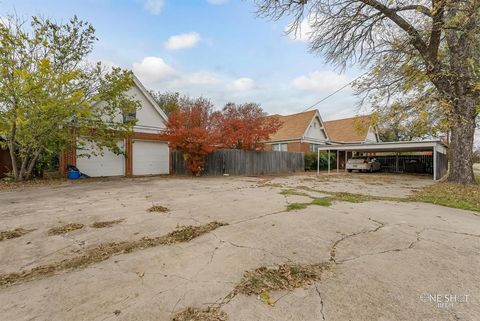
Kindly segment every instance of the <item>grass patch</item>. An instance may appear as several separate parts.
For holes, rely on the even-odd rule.
[[[218,308],[209,307],[205,309],[202,309],[189,307],[184,310],[179,312],[173,317],[172,321],[224,321],[228,320],[226,313],[222,311]]]
[[[415,192],[410,198],[410,200],[435,204],[455,208],[480,212],[480,185],[462,185],[446,182],[442,182],[426,187]]]
[[[19,272],[4,274],[0,275],[0,286],[8,286],[28,281],[34,279],[51,276],[62,271],[69,271],[86,267],[92,264],[104,261],[115,255],[134,252],[140,250],[158,246],[186,242],[227,224],[214,221],[205,225],[197,226],[186,226],[178,229],[165,235],[157,237],[146,237],[133,241],[116,242],[101,244],[87,250],[77,256],[37,267]]]
[[[235,288],[236,293],[239,293],[247,295],[259,295],[270,291],[283,290],[290,290],[306,286],[312,284],[315,280],[319,280],[323,272],[331,269],[333,265],[330,263],[322,263],[320,264],[305,265],[293,264],[284,264],[273,268],[261,267],[254,270],[245,272],[241,281]]]
[[[307,203],[292,203],[287,205],[287,211],[291,211],[304,209],[308,207],[309,204]]]
[[[280,192],[281,195],[291,196],[292,195],[303,196],[310,197],[307,193],[300,191],[299,191],[295,189],[285,189]]]
[[[78,223],[72,223],[57,227],[54,227],[48,230],[48,235],[52,236],[53,235],[59,235],[67,233],[75,230],[82,229],[84,226],[84,224]]]
[[[124,219],[118,219],[120,220],[105,221],[101,221],[95,222],[89,226],[93,227],[91,228],[105,228],[110,227],[114,225],[118,224],[124,221]]]
[[[35,230],[33,229],[29,229],[17,228],[13,230],[4,231],[0,231],[0,241],[17,238],[27,234]]]
[[[158,212],[165,213],[170,211],[170,209],[166,207],[159,205],[154,205],[148,209],[148,212]]]
[[[332,205],[332,201],[329,197],[326,197],[322,198],[317,198],[313,200],[311,204],[314,205],[323,206],[328,207]]]

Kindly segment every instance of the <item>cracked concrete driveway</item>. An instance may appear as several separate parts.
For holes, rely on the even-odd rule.
[[[356,203],[334,201],[329,207],[311,205],[302,210],[286,211],[287,205],[296,202],[305,203],[334,191],[404,198],[413,190],[432,183],[429,179],[420,177],[353,174],[315,177],[306,175],[269,178],[148,178],[99,180],[0,192],[0,230],[35,229],[26,234],[0,242],[0,276],[33,269],[73,258],[105,243],[131,241],[164,235],[184,225],[200,226],[214,221],[229,223],[188,241],[145,248],[104,258],[98,262],[16,283],[0,285],[0,320],[140,320],[145,321],[170,320],[175,313],[189,307],[203,308],[217,306],[228,315],[228,320],[296,320],[300,321],[321,320],[383,320],[472,320],[480,320],[480,217],[477,213],[420,203],[380,200]],[[231,293],[245,272],[262,266],[271,267],[286,263],[315,264],[329,261],[334,266],[317,281],[303,288],[271,292],[273,305],[266,304],[257,297]],[[59,235],[48,235],[48,229],[70,223],[82,223],[85,227]],[[90,226],[93,222],[124,220],[100,230]],[[165,213],[147,212],[152,205],[162,205],[171,210]],[[298,190],[302,193],[280,193],[286,189]]]

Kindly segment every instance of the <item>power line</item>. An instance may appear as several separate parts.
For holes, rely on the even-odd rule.
[[[323,102],[337,93],[349,86],[357,80],[364,76],[364,75],[368,73],[364,73],[343,86],[315,103],[303,111],[305,112]]]

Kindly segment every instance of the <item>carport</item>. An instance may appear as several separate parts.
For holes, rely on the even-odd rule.
[[[434,140],[430,141],[416,141],[394,142],[369,143],[355,144],[336,144],[320,146],[318,149],[317,162],[317,173],[319,173],[320,155],[321,151],[327,152],[329,155],[328,160],[332,152],[336,154],[336,171],[340,172],[340,163],[346,163],[349,158],[349,154],[353,156],[353,154],[365,154],[370,156],[384,155],[379,157],[388,158],[393,160],[392,172],[403,172],[400,165],[402,158],[414,158],[414,156],[426,162],[430,161],[432,170],[428,172],[432,174],[434,180],[442,179],[446,174],[448,169],[448,163],[447,152],[448,148],[446,144],[439,140]],[[331,167],[330,160],[328,163],[328,172],[331,172]]]

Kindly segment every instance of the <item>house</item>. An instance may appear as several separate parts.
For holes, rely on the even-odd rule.
[[[371,125],[371,115],[365,115],[342,119],[327,121],[324,122],[325,127],[330,139],[330,142],[340,144],[365,143],[371,143],[380,142],[379,136],[376,128]]]
[[[154,100],[138,79],[134,76],[134,86],[127,92],[140,102],[141,106],[133,116],[137,118],[137,122],[133,129],[134,134],[124,139],[119,139],[117,143],[120,148],[124,150],[124,154],[117,155],[109,150],[103,150],[103,155],[86,157],[95,146],[92,145],[63,154],[60,158],[60,172],[65,175],[67,165],[71,165],[75,166],[83,173],[91,177],[112,176],[150,175],[169,174],[169,148],[168,143],[162,139],[162,133],[166,126],[168,120],[167,116]]]
[[[278,118],[282,124],[278,131],[270,137],[269,141],[264,143],[266,144],[265,150],[297,152],[312,152],[316,150],[318,146],[326,144],[330,140],[318,110],[304,112],[285,116],[277,115],[269,116]]]
[[[270,137],[270,141],[266,142],[266,150],[297,152],[313,152],[317,151],[318,147],[329,144],[371,143],[380,141],[376,128],[371,125],[371,116],[358,116],[350,118],[328,121],[323,121],[318,110],[304,112],[285,116],[277,115],[269,116],[278,118],[282,124],[278,131]]]

